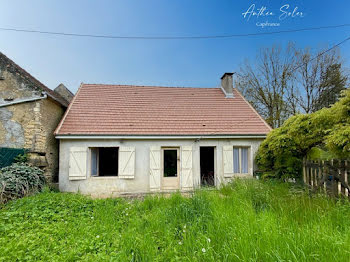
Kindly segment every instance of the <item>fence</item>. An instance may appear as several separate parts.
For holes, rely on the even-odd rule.
[[[14,160],[15,157],[21,154],[23,154],[27,151],[25,149],[7,148],[1,148],[0,146],[0,168],[11,165]]]
[[[303,179],[305,184],[309,186],[310,190],[313,192],[322,191],[331,195],[336,196],[343,196],[349,198],[350,196],[350,190],[348,182],[349,180],[350,168],[349,161],[345,160],[316,161],[306,160],[306,158],[303,162]]]

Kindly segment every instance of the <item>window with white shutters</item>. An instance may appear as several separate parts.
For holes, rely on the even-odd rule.
[[[120,148],[116,147],[93,147],[95,148],[90,148],[90,173],[92,177],[103,176],[103,177],[114,176],[118,176],[119,171],[119,152]]]
[[[251,157],[250,156],[250,151],[251,153],[250,147],[240,146],[236,146],[226,145],[228,146],[223,146],[223,163],[224,177],[231,177],[235,175],[236,174],[249,174],[250,162]]]

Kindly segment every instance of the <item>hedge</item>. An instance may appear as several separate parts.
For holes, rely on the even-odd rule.
[[[271,174],[272,171],[276,178],[286,178],[290,177],[301,178],[302,160],[313,148],[318,147],[327,151],[336,157],[342,159],[350,158],[350,90],[345,90],[342,94],[342,98],[330,108],[325,108],[310,114],[303,114],[296,115],[290,118],[279,128],[275,129],[269,133],[267,137],[260,146],[256,158],[259,169]]]

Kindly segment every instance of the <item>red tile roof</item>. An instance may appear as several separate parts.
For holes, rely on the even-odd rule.
[[[225,98],[224,94],[220,88],[194,88],[172,87],[143,86],[110,85],[90,84],[82,84],[55,133],[57,135],[188,135],[266,135],[271,129],[239,92],[234,89],[234,98]]]

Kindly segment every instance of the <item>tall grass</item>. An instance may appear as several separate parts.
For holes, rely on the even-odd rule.
[[[349,261],[350,253],[350,206],[348,202],[336,201],[321,195],[310,197],[302,190],[286,184],[248,180],[239,180],[216,191],[197,191],[190,197],[184,197],[179,194],[174,194],[170,197],[150,196],[142,200],[109,199],[101,200],[94,200],[75,194],[67,194],[46,192],[9,203],[0,210],[0,261],[31,261],[35,260],[52,261],[213,261]]]

